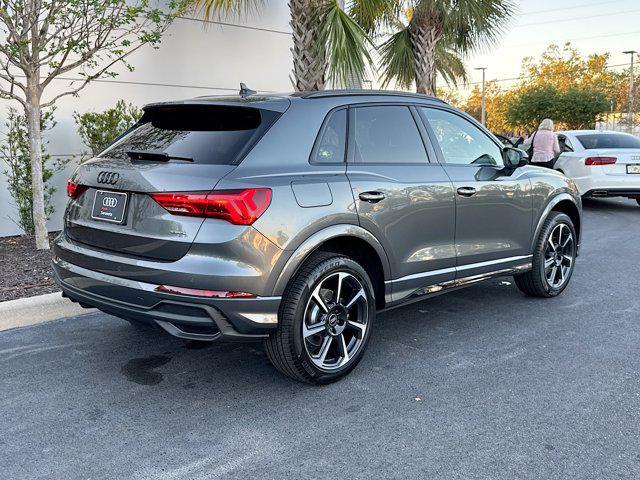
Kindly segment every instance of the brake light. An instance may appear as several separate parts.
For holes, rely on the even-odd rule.
[[[225,191],[215,191],[210,193],[196,192],[188,192],[182,193],[174,192],[149,194],[155,201],[172,214],[190,216],[223,219],[238,225],[251,225],[267,210],[271,200],[271,190],[266,188],[256,188],[243,190]]]
[[[212,298],[254,298],[257,296],[248,292],[226,291],[222,291],[204,290],[180,287],[161,285],[157,286],[154,291],[166,293],[186,295],[207,297]]]
[[[585,165],[589,166],[608,165],[615,164],[618,158],[614,157],[587,157],[585,160]]]
[[[67,183],[67,196],[70,198],[74,199],[78,197],[83,192],[87,189],[87,187],[83,185],[78,184],[78,183],[71,179],[69,179]]]

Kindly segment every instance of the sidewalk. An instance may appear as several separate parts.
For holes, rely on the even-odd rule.
[[[80,307],[77,303],[73,303],[68,299],[62,297],[60,292],[8,301],[0,302],[0,331],[18,327],[26,326],[45,322],[69,316],[75,316],[96,311],[93,309],[87,309]]]

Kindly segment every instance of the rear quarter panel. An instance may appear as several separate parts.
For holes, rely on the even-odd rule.
[[[336,165],[313,165],[308,161],[317,135],[326,116],[333,108],[342,104],[339,100],[323,101],[297,99],[293,101],[288,111],[282,116],[236,169],[220,181],[216,189],[234,189],[256,187],[269,187],[272,191],[272,200],[269,209],[252,225],[282,252],[274,257],[271,271],[264,279],[266,289],[274,286],[280,273],[291,256],[306,240],[316,233],[337,225],[358,226],[358,218],[350,185],[346,175],[346,164]]]

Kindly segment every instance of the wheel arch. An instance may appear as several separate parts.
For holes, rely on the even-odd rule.
[[[278,275],[274,285],[273,294],[278,296],[283,294],[289,282],[312,253],[319,251],[333,252],[345,255],[359,262],[371,277],[376,297],[376,304],[379,309],[384,308],[385,303],[390,301],[390,293],[385,290],[385,280],[391,279],[389,260],[385,251],[380,242],[368,231],[356,225],[333,225],[315,233],[302,242],[289,257]]]
[[[573,197],[567,193],[561,193],[551,199],[543,211],[538,220],[535,232],[532,239],[531,249],[533,250],[537,239],[539,235],[545,220],[551,212],[560,212],[569,216],[574,224],[579,246],[581,237],[581,209]]]

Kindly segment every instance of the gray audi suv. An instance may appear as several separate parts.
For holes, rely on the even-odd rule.
[[[151,323],[180,338],[204,341],[262,339],[268,357],[279,371],[297,380],[319,384],[331,382],[350,372],[361,360],[372,334],[376,313],[496,276],[514,275],[516,285],[527,295],[549,298],[562,293],[571,278],[580,244],[581,200],[573,182],[555,171],[528,165],[523,151],[503,146],[498,139],[469,116],[435,98],[397,91],[325,91],[299,94],[210,97],[147,105],[141,120],[96,157],[79,166],[67,184],[69,202],[64,216],[64,231],[55,239],[53,267],[65,297],[124,319],[137,326]]]

